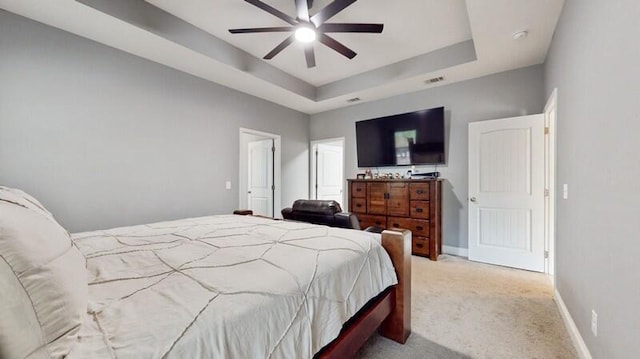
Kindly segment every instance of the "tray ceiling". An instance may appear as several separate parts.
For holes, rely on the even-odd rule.
[[[562,0],[533,1],[529,0],[411,0],[402,1],[368,0],[357,1],[332,18],[328,22],[384,23],[383,34],[347,34],[337,33],[330,35],[356,52],[358,56],[350,60],[321,44],[314,44],[317,67],[307,69],[301,45],[294,43],[270,61],[261,58],[286,37],[287,33],[229,34],[229,28],[285,26],[283,21],[242,0],[50,0],[46,2],[35,0],[0,0],[0,7],[7,10],[203,78],[306,113],[316,113],[350,105],[349,99],[359,97],[364,102],[438,86],[544,62],[545,57],[563,4]],[[266,4],[295,17],[294,0],[263,0]],[[310,14],[315,13],[332,1],[315,0]],[[528,30],[526,39],[514,40],[511,35],[520,30]],[[443,75],[444,81],[426,85],[425,80]]]

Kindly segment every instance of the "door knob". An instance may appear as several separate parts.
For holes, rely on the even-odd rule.
[[[476,198],[475,197],[471,197],[470,200],[472,202],[476,202]]]
[[[252,192],[250,190],[246,193],[251,194]]]

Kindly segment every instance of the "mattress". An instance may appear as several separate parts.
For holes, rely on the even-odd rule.
[[[248,216],[222,215],[188,219],[74,234],[72,238],[87,259],[89,291],[89,302],[87,314],[69,358],[309,358],[337,337],[344,323],[370,300],[397,281],[390,258],[380,243],[380,234]]]

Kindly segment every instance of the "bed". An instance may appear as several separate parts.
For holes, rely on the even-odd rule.
[[[409,274],[410,233],[385,231],[382,235],[366,232],[249,216],[219,215],[65,235],[51,214],[34,199],[23,193],[0,187],[0,249],[5,265],[0,262],[0,278],[14,274],[21,286],[6,280],[0,284],[3,290],[16,293],[16,299],[0,311],[10,317],[12,311],[29,316],[31,301],[32,319],[24,324],[15,315],[0,325],[0,357],[137,358],[300,358],[350,356],[382,322],[382,334],[404,343],[409,333]],[[39,220],[36,233],[54,230],[59,245],[53,258],[35,260],[34,267],[41,271],[41,263],[56,263],[61,256],[68,257],[60,273],[59,265],[52,265],[53,274],[30,277],[31,269],[18,268],[31,260],[20,257],[20,251],[29,248],[11,248],[17,238],[34,237],[30,229],[13,228],[26,222],[22,217]],[[17,345],[11,341],[11,319],[18,325],[40,326],[41,337]],[[56,285],[44,291],[45,300],[40,298],[38,279],[55,278]],[[46,306],[53,299],[70,295],[71,299]],[[60,322],[58,314],[73,319]],[[53,329],[44,322],[54,319]],[[55,293],[60,287],[68,292]]]

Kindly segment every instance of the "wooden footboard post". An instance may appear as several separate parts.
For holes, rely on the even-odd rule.
[[[382,335],[395,341],[404,344],[411,332],[411,232],[408,230],[386,230],[382,232],[382,245],[389,254],[393,263],[398,279],[398,283],[395,289],[395,296],[394,305],[392,311],[381,325],[381,333]]]

